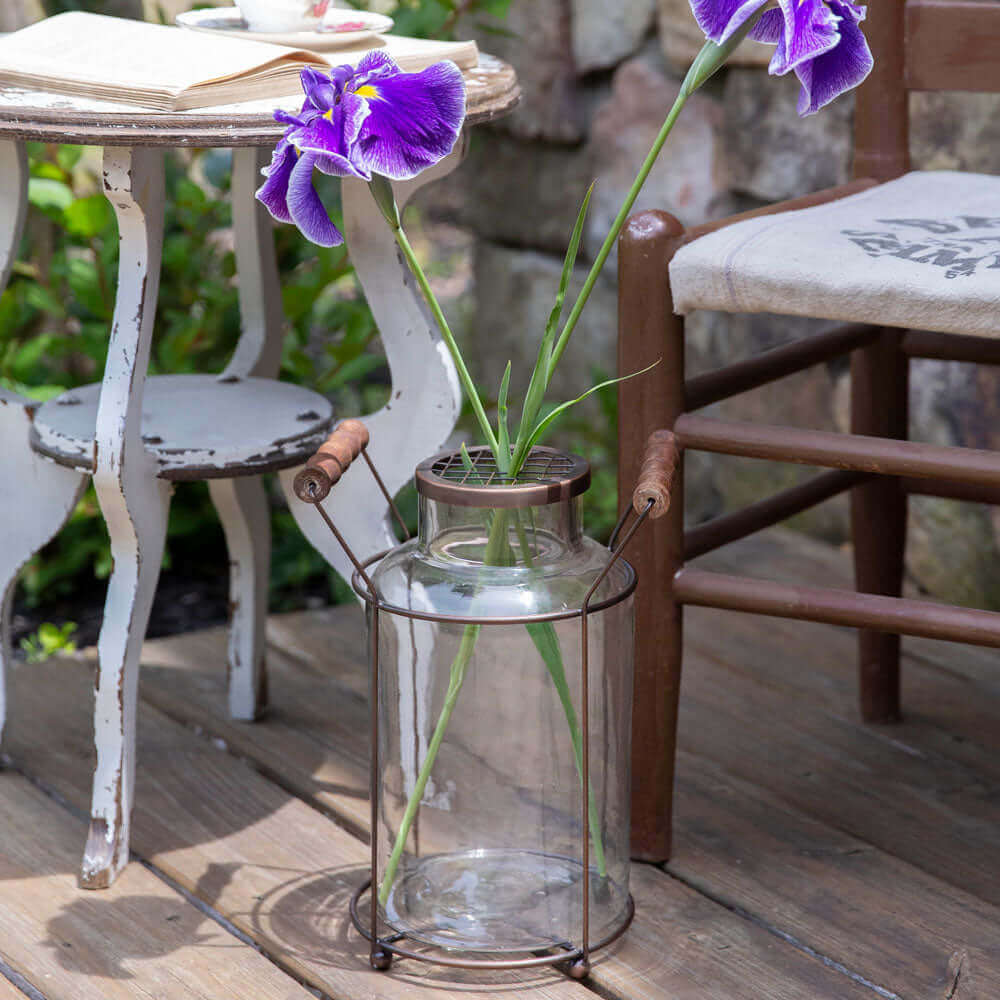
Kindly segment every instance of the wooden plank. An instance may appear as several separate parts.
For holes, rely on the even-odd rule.
[[[475,985],[482,1000],[501,1000],[512,981],[530,982],[538,997],[550,1000],[587,1000],[590,992],[556,972],[503,977],[458,973],[451,977],[425,966],[408,966],[403,977],[372,972],[367,963],[367,946],[350,926],[346,902],[367,869],[368,851],[360,841],[232,756],[147,707],[138,725],[142,738],[133,827],[133,848],[182,886],[209,904],[251,937],[284,968],[331,996],[348,998],[376,996],[412,1000],[441,1000],[438,987]],[[15,698],[19,708],[11,724],[8,745],[11,757],[73,804],[84,808],[91,769],[90,738],[85,736],[90,672],[68,661],[52,661],[40,667],[15,674]]]
[[[743,629],[728,636],[729,642],[719,657],[690,647],[684,680],[681,729],[682,745],[726,768],[729,772],[772,792],[806,813],[944,879],[989,902],[1000,905],[1000,804],[987,790],[994,785],[971,762],[954,760],[922,746],[919,722],[907,724],[913,738],[895,737],[894,728],[867,727],[831,712],[804,696],[796,702],[769,679],[752,677],[757,661],[772,656],[785,665],[806,661],[823,639],[783,643],[762,626],[756,634]]]
[[[908,0],[905,13],[906,51],[905,81],[907,88],[917,90],[961,90],[991,92],[1000,91],[1000,67],[996,55],[1000,42],[1000,7],[996,3],[977,0]]]
[[[252,948],[236,939],[148,870],[132,863],[112,888],[99,894],[80,891],[75,882],[79,853],[86,831],[85,825],[15,773],[0,773],[0,793],[5,807],[0,819],[0,953],[4,962],[50,1000],[115,1000],[133,998],[224,1000],[245,995],[272,1000],[308,999],[311,994]],[[0,975],[0,1000],[25,997]]]
[[[875,851],[867,842],[859,848],[874,857],[871,876],[879,891],[865,900],[873,921],[888,929],[889,945],[868,944],[857,952],[850,943],[852,890],[836,888],[839,871],[825,872],[831,907],[844,930],[839,938],[809,941],[809,945],[889,988],[899,974],[891,937],[900,913],[931,884],[935,892],[963,895],[945,884],[949,881],[983,893],[1000,895],[996,861],[1000,840],[1000,815],[978,788],[978,773],[970,764],[913,748],[884,729],[854,722],[854,640],[851,631],[808,626],[786,623],[729,615],[721,629],[717,612],[690,612],[681,735],[683,744],[782,795],[836,828],[860,832],[886,852]],[[221,720],[224,703],[221,686],[209,702],[176,665],[204,662],[204,651],[193,650],[194,636],[147,643],[147,657],[161,663],[172,649],[176,669],[147,672],[143,695],[196,722],[264,762],[279,760],[283,776],[306,795],[316,756],[300,734],[301,750],[290,755],[288,745],[293,730],[316,730],[318,723],[311,714],[317,691],[310,670],[329,668],[340,682],[361,664],[326,659],[326,651],[340,645],[338,628],[353,628],[353,609],[340,609],[337,614],[323,613],[323,627],[297,631],[297,662],[276,662],[272,696],[288,727],[272,737],[269,724],[256,729],[251,748],[237,726]],[[933,918],[916,944],[919,953],[939,957],[938,936],[950,924],[974,938],[976,917],[964,922],[952,913]],[[340,719],[325,731],[327,759],[336,759],[336,733],[351,732],[348,704],[339,702],[333,714]],[[797,926],[780,907],[745,907],[756,915],[797,937]],[[351,804],[340,791],[318,793],[317,800],[337,812]],[[760,553],[766,572],[781,572],[784,561],[773,546]],[[826,704],[817,693],[845,663],[845,676]],[[889,853],[915,860],[940,880],[909,868]],[[714,836],[705,823],[689,833],[695,841]],[[713,878],[707,866],[699,887],[712,892]],[[803,558],[799,570],[816,572],[816,563]],[[821,569],[843,571],[842,558]],[[930,982],[930,959],[919,973]],[[799,628],[798,641],[790,642],[791,630]],[[789,674],[802,689],[784,682]],[[363,716],[354,721],[363,732]],[[214,640],[221,656],[221,636]],[[990,923],[997,916],[987,907]],[[918,738],[921,726],[910,726]]]
[[[388,976],[368,971],[366,950],[348,924],[345,899],[363,872],[368,852],[356,839],[231,756],[145,705],[140,722],[140,756],[133,844],[137,850],[256,939],[266,951],[319,989],[344,1000],[363,997],[440,998],[468,990],[475,981],[477,998],[508,996],[516,976],[504,973],[496,990],[480,977],[462,976],[407,963]],[[654,869],[637,868],[634,887],[639,916],[624,939],[596,962],[592,978],[606,997],[689,998],[693,1000],[816,1000],[867,996],[843,976]],[[56,661],[15,675],[15,696],[20,708],[11,726],[10,747],[17,760],[72,801],[80,801],[88,769],[85,682],[77,665]],[[592,991],[546,971],[531,978],[532,996],[562,1000],[594,1000]],[[217,632],[216,660],[222,663],[222,637]],[[280,674],[272,691],[280,701],[282,689]],[[267,731],[269,721],[255,727]]]
[[[667,870],[718,899],[772,922],[779,914],[784,928],[801,944],[861,972],[875,986],[901,997],[947,997],[954,984],[948,968],[953,956],[965,950],[972,973],[964,984],[969,996],[986,999],[1000,995],[1000,910],[787,806],[776,797],[730,775],[696,755],[683,753],[679,768],[676,849]]]

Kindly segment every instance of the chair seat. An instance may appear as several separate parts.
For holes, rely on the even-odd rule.
[[[708,308],[730,312],[769,312],[980,336],[1000,336],[1000,177],[948,171],[916,172],[851,196],[811,208],[741,221],[691,242],[679,250],[670,264],[670,282],[676,313]]]
[[[296,385],[263,378],[223,379],[209,375],[167,375],[147,378],[143,397],[142,434],[146,450],[155,457],[159,477],[171,480],[193,480],[234,477],[272,471],[303,463],[322,443],[333,419],[332,406],[324,396]],[[37,408],[31,435],[31,448],[61,464],[93,472],[95,427],[102,385],[96,383],[65,392]]]

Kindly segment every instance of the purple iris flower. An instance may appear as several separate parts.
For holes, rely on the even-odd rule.
[[[343,237],[326,212],[312,182],[314,168],[331,175],[371,180],[374,173],[396,180],[410,179],[449,154],[459,136],[465,112],[465,89],[461,71],[452,62],[440,62],[418,73],[403,73],[389,56],[376,51],[368,53],[356,67],[339,66],[326,73],[309,67],[300,74],[306,99],[298,115],[276,110],[274,119],[288,125],[264,173],[266,180],[255,194],[277,221],[294,223],[310,241],[326,247],[343,244]]]
[[[840,0],[778,0],[777,8],[765,11],[749,33],[749,38],[777,45],[769,66],[772,76],[795,72],[802,86],[797,111],[803,116],[814,113],[844,92],[856,86],[867,76],[873,65],[872,55],[859,25],[865,17],[865,8]],[[692,9],[700,27],[711,41],[721,44],[773,0],[691,0]]]

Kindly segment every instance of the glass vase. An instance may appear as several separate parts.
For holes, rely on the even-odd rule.
[[[395,933],[419,944],[472,953],[584,953],[617,936],[632,917],[629,890],[629,819],[634,573],[628,564],[582,533],[582,495],[589,484],[589,466],[579,458],[536,447],[515,483],[499,475],[487,451],[439,456],[418,467],[419,535],[383,558],[371,576],[378,607],[369,599],[370,624],[377,632],[377,813],[373,895],[380,919]]]

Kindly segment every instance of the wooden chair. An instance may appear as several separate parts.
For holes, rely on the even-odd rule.
[[[654,523],[655,540],[631,553],[641,581],[637,599],[637,683],[633,732],[633,854],[647,861],[669,858],[677,712],[682,656],[682,608],[691,604],[858,627],[861,716],[872,723],[898,719],[900,635],[907,633],[1000,647],[1000,614],[901,599],[908,492],[1000,504],[1000,454],[908,442],[908,361],[913,357],[1000,363],[1000,177],[956,173],[909,174],[907,99],[909,90],[971,90],[1000,92],[1000,3],[959,0],[872,0],[865,28],[877,63],[857,95],[853,183],[690,230],[664,212],[643,212],[630,219],[620,241],[619,371],[634,372],[662,358],[652,374],[620,384],[620,484],[636,483],[647,436],[661,428],[680,456],[691,449],[819,466],[829,469],[806,483],[684,532],[682,460],[677,463],[670,511]],[[686,561],[777,522],[849,489],[857,591],[790,585],[712,573],[684,565]],[[851,434],[843,434],[716,420],[694,414],[702,407],[847,353],[851,355]],[[685,381],[684,320],[679,314],[697,308],[818,316],[847,325]]]

